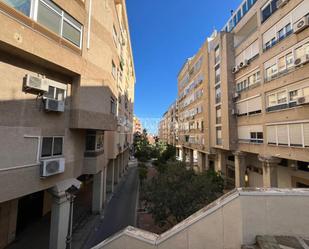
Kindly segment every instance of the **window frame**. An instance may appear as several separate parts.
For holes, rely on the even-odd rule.
[[[40,148],[40,158],[43,159],[56,158],[63,157],[64,155],[64,136],[43,136],[41,137]],[[44,138],[52,138],[52,140],[51,155],[49,156],[44,156],[42,155],[43,143]],[[61,154],[57,155],[54,155],[54,144],[55,138],[61,138],[62,140],[62,150]]]

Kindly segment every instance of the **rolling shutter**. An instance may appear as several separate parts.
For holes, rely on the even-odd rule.
[[[267,143],[270,144],[277,144],[276,137],[276,126],[268,126],[267,129]]]
[[[295,8],[292,12],[292,18],[293,22],[295,22],[302,18],[305,15],[309,12],[309,1],[305,1],[307,0],[304,1]]]
[[[286,125],[279,125],[277,126],[277,130],[278,144],[281,145],[288,145],[288,126]]]
[[[290,124],[289,127],[290,142],[290,146],[302,146],[302,128],[301,124]]]
[[[263,34],[263,45],[264,47],[266,43],[274,38],[276,38],[276,27],[274,26],[271,28]]]
[[[244,102],[237,103],[237,108],[239,116],[240,115],[247,114],[248,112],[247,105],[247,101],[242,101]]]
[[[250,140],[250,127],[248,126],[239,126],[238,129],[238,139],[245,140]]]
[[[258,97],[248,100],[248,113],[259,111],[263,110],[262,109],[262,100],[260,95],[259,97]]]
[[[309,123],[305,123],[303,124],[304,142],[306,147],[309,147]]]

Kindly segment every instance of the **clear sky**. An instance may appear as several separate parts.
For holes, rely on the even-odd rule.
[[[126,0],[128,12],[136,75],[135,96],[135,114],[141,119],[142,123],[150,132],[156,133],[157,122],[177,96],[177,75],[186,58],[190,57],[196,53],[203,43],[211,34],[214,28],[220,30],[224,26],[231,14],[231,10],[235,10],[241,2],[241,0],[161,0]]]

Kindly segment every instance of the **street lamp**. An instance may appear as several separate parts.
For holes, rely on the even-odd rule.
[[[71,249],[72,236],[73,218],[73,208],[74,200],[78,191],[78,188],[75,186],[73,185],[65,191],[67,200],[70,201],[69,218],[68,227],[68,231],[66,239],[66,249]]]

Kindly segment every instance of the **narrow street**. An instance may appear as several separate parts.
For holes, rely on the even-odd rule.
[[[89,237],[84,249],[88,249],[101,242],[110,236],[116,233],[126,227],[130,225],[134,225],[136,217],[136,206],[138,187],[138,172],[137,167],[131,166],[128,170],[125,180],[121,182],[114,195],[108,205],[104,213],[104,217],[100,223]]]

